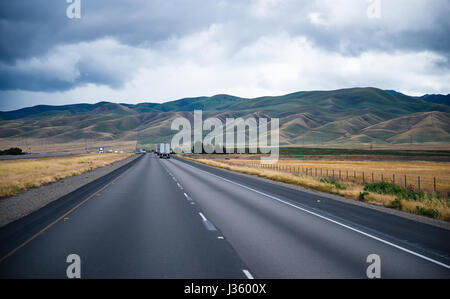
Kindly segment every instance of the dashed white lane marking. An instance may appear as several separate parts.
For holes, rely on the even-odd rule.
[[[192,201],[192,199],[189,195],[188,196],[185,192],[184,195],[188,201]]]
[[[248,270],[244,269],[242,270],[245,275],[248,279],[254,279],[254,278]]]
[[[217,231],[217,230],[213,224],[202,214],[204,213],[199,212],[199,214],[202,219],[203,224],[207,230],[212,231]]]
[[[183,188],[178,182],[177,184],[180,189],[184,189]]]
[[[364,232],[352,227],[316,213],[300,207],[296,205],[268,194],[246,186],[211,173],[200,169],[190,165],[186,163],[180,162],[196,170],[207,174],[210,176],[215,177],[222,180],[241,187],[254,192],[272,199],[287,205],[294,208],[315,216],[355,232],[390,246],[433,263],[448,269],[450,269],[450,265],[448,265],[423,255],[408,249],[385,240]]]
[[[216,238],[220,239],[224,239],[224,237],[223,236],[219,236]]]
[[[204,213],[199,212],[199,214],[203,221],[207,221],[207,218],[202,214]]]

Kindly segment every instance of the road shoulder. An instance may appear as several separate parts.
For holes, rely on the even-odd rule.
[[[6,226],[8,224],[26,216],[36,211],[62,197],[126,165],[137,159],[141,155],[135,155],[114,163],[104,167],[94,169],[94,170],[76,176],[72,176],[38,188],[25,191],[15,196],[0,199],[0,227]]]

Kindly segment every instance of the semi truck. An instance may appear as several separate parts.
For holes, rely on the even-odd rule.
[[[170,155],[171,151],[170,148],[170,144],[166,143],[161,143],[159,146],[158,151],[159,157],[163,159],[170,159]]]

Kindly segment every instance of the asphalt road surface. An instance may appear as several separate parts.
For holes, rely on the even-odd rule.
[[[374,254],[380,257],[381,278],[450,278],[450,231],[388,214],[275,184],[238,174],[179,159],[162,160],[149,154],[106,177],[91,184],[0,230],[0,278],[66,278],[67,255],[76,254],[81,258],[81,278],[367,278],[368,256]]]

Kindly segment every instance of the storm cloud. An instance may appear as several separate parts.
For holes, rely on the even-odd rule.
[[[38,104],[59,104],[105,100],[134,103],[146,100],[160,102],[185,97],[225,93],[248,97],[289,93],[301,90],[344,88],[358,86],[370,86],[396,90],[413,95],[450,92],[450,3],[446,0],[381,0],[380,18],[370,18],[366,10],[377,0],[318,0],[314,1],[274,0],[205,1],[132,0],[81,0],[81,19],[69,19],[66,15],[66,0],[17,0],[0,2],[0,111]]]

